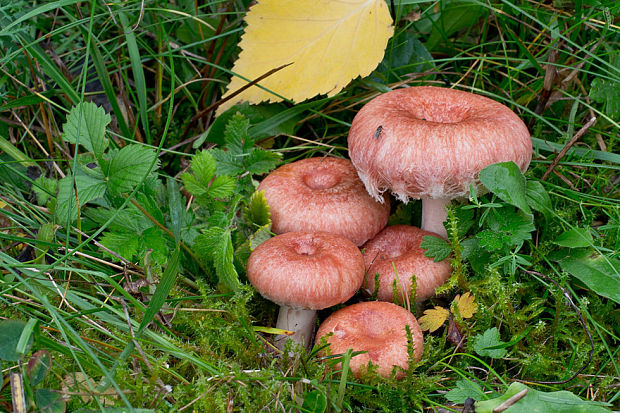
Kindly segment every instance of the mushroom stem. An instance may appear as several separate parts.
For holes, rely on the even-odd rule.
[[[292,336],[284,335],[276,336],[275,343],[278,348],[283,349],[288,338],[307,349],[314,331],[316,316],[316,311],[312,310],[292,308],[281,304],[280,308],[276,328],[294,332]]]
[[[448,238],[446,230],[443,223],[447,218],[447,212],[446,207],[450,201],[450,199],[437,198],[439,199],[422,199],[422,212],[421,229],[436,233],[444,238]]]

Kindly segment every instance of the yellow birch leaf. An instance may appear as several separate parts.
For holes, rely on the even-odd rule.
[[[466,292],[461,296],[457,295],[453,301],[458,309],[459,314],[463,318],[471,318],[477,310],[478,306],[475,301],[475,297]]]
[[[237,76],[233,76],[223,97],[228,96],[251,81],[280,66],[291,64],[261,80],[258,84],[274,93],[268,92],[255,84],[218,107],[218,114],[238,103],[247,101],[252,104],[264,101],[275,102],[283,100],[279,95],[296,103],[320,94],[335,95],[354,78],[367,75],[374,70],[383,57],[386,45],[393,33],[392,20],[385,0],[259,0],[248,12],[245,18],[247,25],[239,45],[242,50],[232,70]]]
[[[422,330],[425,331],[433,332],[443,325],[443,324],[450,314],[449,310],[435,305],[434,309],[429,309],[424,311],[424,315],[419,318],[418,321]]]

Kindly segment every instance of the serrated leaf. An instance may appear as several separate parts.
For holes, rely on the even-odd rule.
[[[479,174],[479,178],[483,185],[501,199],[508,203],[517,207],[526,213],[531,215],[531,210],[528,204],[526,196],[526,180],[519,168],[513,161],[508,162],[498,163],[485,167]]]
[[[186,190],[193,196],[197,197],[207,194],[208,188],[199,181],[195,176],[191,174],[186,172],[181,175],[181,179]]]
[[[255,192],[251,195],[249,200],[248,205],[245,209],[245,214],[247,219],[252,223],[259,226],[263,226],[271,223],[270,214],[270,208],[267,202],[265,195],[265,190]]]
[[[272,237],[271,228],[271,223],[269,223],[263,226],[262,226],[252,234],[249,238],[249,247],[252,252],[255,249],[262,243]]]
[[[108,145],[108,141],[105,137],[105,129],[111,120],[110,115],[105,113],[104,109],[91,102],[84,102],[78,104],[71,109],[67,117],[67,121],[63,126],[62,138],[67,142],[72,143],[78,143],[90,152],[94,153],[97,158],[100,158]]]
[[[576,259],[565,259],[560,261],[560,267],[565,271],[577,278],[593,291],[599,295],[611,299],[620,305],[620,260],[612,257],[606,257],[600,256],[593,259],[588,258]]]
[[[595,402],[587,400],[583,400],[571,392],[566,391],[544,392],[532,389],[520,382],[513,382],[508,388],[505,394],[499,397],[489,400],[475,402],[475,409],[476,413],[493,413],[498,406],[519,394],[524,396],[520,398],[516,397],[513,404],[509,406],[506,412],[515,413],[531,413],[535,412],[558,413],[596,413],[611,412],[605,407],[612,405],[608,403]]]
[[[218,148],[210,150],[217,162],[217,174],[220,175],[238,176],[245,172],[245,168],[243,164],[243,158],[239,156],[235,156],[229,152]]]
[[[345,2],[317,2],[313,0],[280,1],[274,0],[261,0],[250,9],[245,18],[247,27],[239,45],[242,50],[233,68],[233,72],[249,80],[255,79],[271,70],[284,65],[290,65],[272,74],[259,83],[263,87],[295,102],[299,102],[319,94],[335,95],[355,77],[368,75],[382,59],[387,42],[393,33],[392,20],[384,0],[356,0]],[[252,103],[281,101],[281,98],[255,85],[244,91],[219,107],[218,114],[237,103],[245,101]],[[243,78],[234,76],[227,88],[226,97],[248,83]]]
[[[77,217],[77,203],[75,193],[75,189],[77,188],[78,199],[80,208],[85,204],[90,201],[104,196],[106,188],[105,181],[100,177],[85,173],[80,166],[75,172],[75,186],[74,188],[73,177],[69,175],[59,181],[58,186],[58,194],[54,214],[58,223],[64,224],[68,220],[72,223]]]
[[[138,252],[139,246],[139,238],[136,233],[128,232],[118,233],[120,232],[106,232],[100,239],[100,243],[107,248],[121,256],[131,262],[133,258]]]
[[[235,189],[236,181],[235,179],[225,175],[221,175],[214,179],[209,186],[208,195],[214,198],[225,199],[229,197],[234,193]]]
[[[447,392],[444,396],[449,401],[457,404],[461,404],[465,403],[466,399],[471,398],[475,400],[480,400],[485,397],[484,392],[479,385],[470,380],[461,379],[455,383],[456,387]]]
[[[221,282],[233,290],[238,290],[240,286],[238,275],[233,263],[233,248],[230,231],[219,227],[211,227],[204,233],[197,236],[195,240],[194,248],[199,254],[212,260],[218,277]]]
[[[507,351],[503,348],[491,349],[488,347],[492,347],[505,344],[504,342],[500,340],[500,335],[498,329],[495,327],[488,329],[482,334],[475,335],[474,342],[474,349],[478,355],[483,356],[487,356],[493,358],[501,358],[505,355]]]
[[[453,301],[458,309],[459,314],[463,318],[471,318],[476,311],[477,311],[478,305],[475,301],[475,297],[468,292],[467,292],[462,295],[457,295]]]
[[[452,251],[451,245],[445,240],[441,238],[434,236],[430,235],[426,235],[422,237],[423,240],[420,244],[420,248],[426,250],[424,256],[433,258],[434,262],[438,262],[443,260],[447,258]]]
[[[225,145],[231,154],[238,155],[243,153],[252,148],[254,143],[249,134],[248,131],[250,125],[250,121],[240,113],[235,113],[230,119],[226,125],[224,132],[224,139],[226,143]]]
[[[423,331],[428,331],[432,333],[442,326],[449,316],[450,314],[449,310],[438,306],[436,306],[432,309],[428,309],[424,311],[424,315],[418,319],[420,326]]]
[[[113,191],[118,193],[129,192],[142,181],[144,177],[158,167],[158,163],[156,160],[156,153],[150,148],[137,144],[132,144],[124,147],[114,154],[105,173],[108,181],[108,188]]]
[[[555,244],[565,247],[574,248],[580,248],[592,246],[593,240],[592,234],[586,229],[582,228],[573,228],[558,235],[554,241]]]
[[[216,162],[212,154],[207,151],[203,150],[196,153],[192,159],[190,165],[191,169],[195,176],[199,181],[205,185],[208,185],[209,181],[214,177],[217,166]]]
[[[256,148],[244,160],[247,170],[253,174],[263,174],[272,171],[280,162],[282,157],[279,153],[262,149]]]
[[[533,216],[516,211],[511,207],[504,207],[502,208],[494,208],[488,216],[487,220],[488,226],[491,230],[503,234],[502,240],[512,246],[520,247],[524,241],[532,238],[531,232],[536,229],[533,223]]]

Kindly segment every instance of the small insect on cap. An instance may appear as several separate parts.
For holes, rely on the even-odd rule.
[[[488,165],[499,162],[514,161],[522,171],[526,170],[531,159],[532,145],[529,133],[524,123],[511,109],[491,99],[467,92],[445,88],[425,86],[399,89],[380,95],[365,105],[354,118],[348,137],[349,155],[368,191],[376,200],[381,201],[383,192],[389,189],[400,201],[407,202],[409,198],[453,198],[468,195],[470,184],[476,184],[478,172]]]

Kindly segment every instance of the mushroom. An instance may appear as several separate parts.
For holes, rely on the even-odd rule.
[[[329,345],[329,353],[334,354],[344,353],[349,347],[355,351],[367,351],[355,356],[349,361],[349,366],[354,376],[359,378],[365,370],[369,362],[377,367],[377,373],[385,378],[390,376],[395,365],[406,371],[409,365],[408,340],[406,326],[409,326],[413,348],[413,361],[419,361],[423,352],[423,335],[420,327],[414,316],[407,310],[392,303],[375,301],[358,303],[342,308],[331,315],[322,323],[317,332],[316,340],[318,344],[323,336]],[[405,376],[404,372],[400,370],[394,375],[399,379]]]
[[[367,294],[371,294],[377,289],[377,300],[393,302],[395,298],[403,298],[403,302],[407,302],[411,292],[413,274],[416,278],[416,303],[422,302],[433,295],[436,288],[442,285],[449,279],[451,272],[451,266],[448,260],[436,262],[431,258],[424,256],[425,251],[419,247],[423,236],[428,235],[437,236],[437,234],[412,226],[402,225],[396,225],[387,227],[363,246],[365,266],[367,270],[363,288]],[[375,276],[378,272],[379,276],[379,286],[375,287]],[[398,296],[394,298],[394,282]]]
[[[259,185],[258,190],[264,190],[266,200],[270,208],[273,232],[277,234],[295,231],[323,231],[342,235],[359,246],[379,232],[387,223],[390,209],[389,198],[380,196],[381,202],[377,202],[369,195],[350,161],[340,158],[327,157],[305,159],[281,166],[269,174]]]
[[[458,90],[427,86],[399,89],[380,95],[365,105],[354,118],[348,137],[349,155],[369,193],[380,202],[384,199],[382,195],[388,188],[400,200],[406,203],[409,198],[423,199],[423,208],[421,228],[448,237],[443,224],[447,214],[445,207],[451,199],[469,195],[470,185],[477,185],[479,171],[490,164],[508,161],[514,161],[522,171],[526,170],[531,159],[532,145],[527,127],[514,112],[507,107],[486,97]]]
[[[290,338],[297,343],[307,347],[313,334],[317,310],[326,308],[346,301],[358,291],[363,281],[364,273],[363,258],[358,248],[349,240],[337,234],[302,232],[290,232],[273,237],[260,244],[250,255],[247,266],[248,279],[261,295],[280,306],[276,328],[295,332]],[[278,336],[275,343],[280,349],[285,346],[286,336]]]

